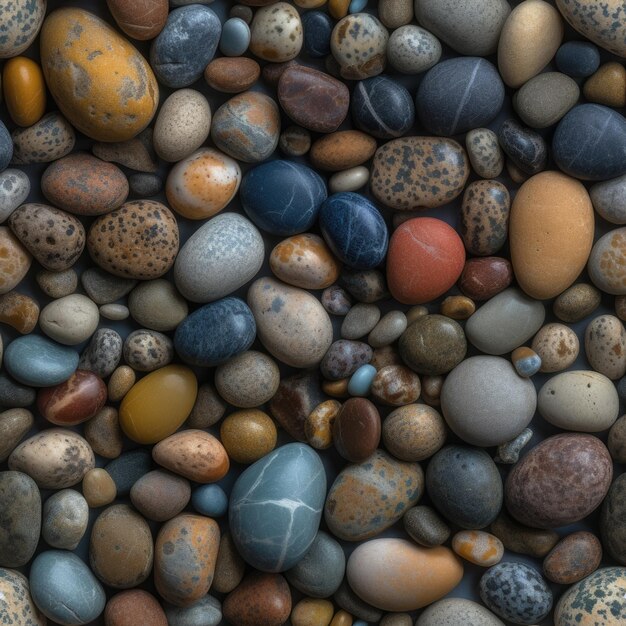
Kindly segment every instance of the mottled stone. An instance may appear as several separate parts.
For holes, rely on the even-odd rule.
[[[541,558],[545,557],[560,539],[559,535],[553,530],[531,528],[523,525],[517,522],[508,516],[503,510],[490,527],[490,531],[501,540],[506,549],[512,552],[524,554],[537,558]]]
[[[490,179],[494,178],[500,175],[504,166],[504,157],[500,148],[496,133],[489,129],[485,128],[476,128],[468,132],[466,136],[466,147],[470,162],[474,170],[481,178]]]
[[[22,574],[12,569],[0,568],[0,592],[3,598],[3,605],[0,611],[0,619],[6,622],[13,621],[14,616],[19,615],[20,619],[20,626],[47,626],[47,620],[34,603],[31,596],[28,579]]]
[[[603,292],[619,296],[626,294],[626,278],[623,271],[626,255],[626,228],[619,228],[608,232],[595,243],[590,254],[587,269],[592,282]]]
[[[142,476],[134,483],[130,490],[130,498],[133,505],[140,513],[149,519],[159,522],[167,521],[182,512],[189,502],[191,495],[191,487],[188,481],[184,478],[162,470],[154,470]]]
[[[10,134],[13,142],[13,154],[12,163],[18,165],[27,165],[37,163],[48,163],[68,155],[74,147],[76,138],[74,129],[63,115],[58,112],[52,112],[45,115],[35,124],[27,128],[17,128]]]
[[[400,26],[391,33],[387,47],[388,61],[393,68],[404,74],[419,74],[428,70],[440,61],[442,51],[441,42],[429,31],[416,25],[409,24]]]
[[[585,531],[578,531],[566,536],[552,549],[543,561],[543,570],[544,576],[554,583],[560,584],[571,585],[587,577],[599,567],[602,557],[602,545],[597,537],[593,533]],[[609,507],[604,504],[605,510]]]
[[[501,126],[498,134],[499,142],[504,152],[515,165],[525,173],[533,175],[547,168],[548,159],[548,147],[542,136],[538,133],[522,126],[513,119],[508,119]]]
[[[428,506],[423,505],[410,508],[406,512],[403,517],[403,527],[410,537],[419,544],[429,548],[441,545],[447,541],[451,533],[450,528],[434,509]]]

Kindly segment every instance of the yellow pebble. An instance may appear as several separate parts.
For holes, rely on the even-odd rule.
[[[349,396],[348,391],[348,385],[350,379],[346,378],[335,381],[330,381],[324,380],[322,383],[322,389],[324,393],[332,397],[339,398],[346,398]]]
[[[273,420],[265,412],[255,409],[246,409],[231,413],[221,424],[220,433],[220,439],[230,458],[240,463],[252,463],[264,456],[274,449],[277,439],[277,431]]]
[[[317,405],[306,419],[304,425],[305,434],[308,442],[313,448],[320,449],[326,449],[332,446],[333,442],[332,430],[335,419],[341,408],[342,404],[336,400],[328,400]]]
[[[111,375],[108,385],[108,399],[113,402],[121,401],[136,382],[136,375],[134,371],[131,367],[125,365],[117,367]]]
[[[476,308],[475,303],[469,298],[465,296],[456,295],[445,298],[441,305],[441,314],[450,318],[457,320],[466,320],[475,312]]]
[[[305,9],[310,9],[317,8],[321,7],[325,5],[327,0],[294,0],[294,3],[298,6]]]
[[[96,468],[87,472],[84,477],[82,483],[82,488],[83,494],[90,508],[96,508],[104,506],[114,501],[117,494],[115,483],[110,475],[105,469],[100,468]]]
[[[43,73],[38,63],[26,57],[18,56],[8,60],[4,67],[2,80],[4,96],[9,114],[14,122],[19,126],[26,127],[31,126],[40,120],[46,109],[46,88]]]
[[[295,605],[291,614],[291,620],[292,626],[328,626],[333,618],[334,608],[332,602],[322,599],[304,598]]]
[[[343,610],[341,610],[336,613],[331,622],[330,626],[352,626],[353,618],[350,614]]]
[[[328,4],[328,9],[331,16],[336,19],[339,20],[343,18],[348,14],[348,10],[350,2],[350,0],[330,0]]]
[[[425,306],[421,305],[417,305],[410,308],[406,313],[407,321],[408,325],[410,325],[418,319],[426,315],[428,315],[429,311]]]

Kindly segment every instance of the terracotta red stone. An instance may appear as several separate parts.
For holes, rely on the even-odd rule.
[[[372,402],[364,398],[350,398],[343,405],[335,420],[333,427],[333,440],[335,447],[341,456],[354,463],[362,462],[373,454],[379,445],[381,434],[381,419],[377,408]]]
[[[468,259],[466,263],[458,283],[459,289],[468,297],[476,301],[488,300],[505,289],[513,282],[513,272],[511,264],[506,258],[492,256]]]
[[[58,385],[40,389],[37,396],[37,407],[42,416],[52,423],[61,426],[70,426],[79,424],[95,416],[104,405],[107,399],[107,387],[103,380],[92,372],[84,370],[76,370],[68,380]]]
[[[442,220],[426,217],[406,221],[396,229],[390,240],[387,262],[387,276],[388,286],[393,297],[404,304],[421,304],[434,300],[450,289],[461,275],[465,261],[465,250],[461,239],[455,230]]]
[[[143,590],[134,589],[115,594],[107,603],[104,614],[104,620],[105,626],[168,626],[167,618],[161,606],[155,597],[148,592]]]

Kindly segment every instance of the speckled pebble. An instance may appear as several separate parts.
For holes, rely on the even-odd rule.
[[[500,175],[504,167],[504,158],[495,132],[486,128],[478,128],[469,131],[466,136],[466,147],[472,167],[479,176],[486,179],[493,179]]]
[[[143,372],[151,372],[168,364],[173,360],[174,354],[174,346],[172,339],[162,333],[146,329],[140,329],[129,334],[124,341],[123,352],[126,363],[136,370]]]
[[[303,29],[299,14],[294,7],[285,2],[279,2],[256,10],[251,26],[250,52],[264,60],[278,63],[288,61],[295,58],[299,53],[303,44]]]
[[[107,459],[113,459],[119,457],[122,451],[122,435],[118,419],[118,413],[116,409],[109,406],[105,406],[92,418],[84,425],[84,436],[96,454]],[[111,389],[109,389],[109,400],[116,401],[112,397]]]
[[[344,316],[348,313],[352,305],[350,297],[343,288],[338,285],[332,285],[323,291],[321,299],[322,304],[327,312],[333,315]]]
[[[0,173],[0,224],[4,222],[16,208],[20,206],[27,198],[30,192],[31,186],[30,181],[26,173],[18,169],[9,169]]]
[[[387,54],[390,65],[399,72],[406,74],[418,74],[424,72],[432,67],[440,60],[442,52],[441,44],[435,35],[424,28],[414,25],[403,25],[392,32],[387,47]]]
[[[452,548],[458,555],[476,565],[483,567],[490,567],[500,562],[504,555],[504,547],[501,541],[493,535],[484,531],[471,530],[457,532],[452,539]]]
[[[579,283],[570,287],[557,297],[553,305],[553,311],[556,317],[565,322],[570,323],[575,323],[580,321],[592,314],[600,305],[601,301],[601,293],[595,286],[585,283]]]
[[[154,279],[156,280],[142,282],[131,291],[128,298],[128,307],[133,318],[140,326],[157,331],[170,331],[175,329],[178,325],[188,315],[188,304],[170,281],[163,279]]]
[[[622,322],[617,317],[610,315],[603,315],[593,319],[587,326],[585,333],[585,353],[588,361],[593,369],[613,380],[617,380],[626,374],[626,330]]]
[[[53,112],[47,114],[31,127],[15,129],[11,134],[14,147],[12,163],[20,165],[24,165],[36,163],[46,163],[54,161],[63,157],[70,153],[74,147],[75,141],[75,134],[74,130],[67,120],[58,112]]]
[[[68,550],[75,550],[87,530],[89,514],[89,507],[87,501],[79,492],[72,489],[64,489],[53,494],[46,501],[43,508],[42,536],[44,540],[50,547]]]
[[[279,148],[286,156],[303,156],[308,152],[311,146],[311,135],[309,131],[303,127],[292,125],[283,130],[279,138]]]
[[[599,567],[602,557],[602,545],[597,537],[593,533],[586,531],[578,531],[565,536],[551,551],[543,561],[543,574],[550,581],[559,584],[571,585],[587,577]]]
[[[541,367],[540,371],[544,373],[553,373],[563,371],[572,365],[578,356],[580,347],[578,338],[574,330],[563,324],[555,323],[551,323],[542,327],[535,336],[532,343],[532,349],[538,354],[541,359]]]
[[[123,342],[121,337],[115,330],[107,328],[100,328],[93,335],[90,342],[81,355],[78,367],[79,369],[91,371],[101,378],[106,378],[111,375],[118,365],[122,355],[122,348]]]
[[[69,269],[55,272],[44,270],[39,271],[36,275],[36,280],[39,287],[46,295],[52,298],[60,298],[74,293],[78,285],[78,276],[75,270],[71,268]]]
[[[340,283],[357,301],[370,304],[390,297],[385,275],[379,269],[361,270],[357,270],[347,267],[343,267],[340,276]]]

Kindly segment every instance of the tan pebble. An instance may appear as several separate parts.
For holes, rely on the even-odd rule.
[[[74,129],[63,115],[58,112],[52,112],[45,115],[35,124],[27,128],[15,128],[11,134],[14,146],[12,163],[16,165],[39,163],[48,163],[59,159],[69,154],[74,147],[76,138]]]
[[[354,192],[362,188],[368,183],[370,174],[368,168],[363,166],[356,166],[336,173],[331,176],[328,183],[330,193],[349,192]]]
[[[213,582],[211,589],[220,593],[228,593],[238,586],[242,579],[245,571],[246,565],[242,558],[237,551],[231,536],[227,531],[221,538],[217,557]]]
[[[130,311],[128,307],[121,304],[110,303],[99,306],[99,311],[100,315],[105,318],[114,321],[119,321],[127,319],[130,315]]]
[[[221,425],[220,432],[220,439],[229,457],[237,462],[246,464],[253,463],[267,454],[274,449],[277,439],[277,430],[273,421],[265,412],[255,409],[248,409],[234,412],[225,418]]]
[[[12,291],[0,296],[0,322],[10,326],[22,334],[28,334],[36,327],[39,316],[39,307],[36,301],[29,296],[13,291]]]
[[[373,380],[370,392],[374,400],[387,405],[396,406],[402,406],[410,404],[416,401],[419,397],[421,389],[420,380],[417,374],[404,365],[390,365],[378,370]]]
[[[149,173],[154,173],[158,171],[158,162],[152,146],[152,139],[153,133],[152,128],[148,128],[141,133],[135,138],[121,142],[110,142],[94,143],[92,149],[92,153],[97,157],[105,161],[118,163],[132,170]]]
[[[544,560],[543,565],[544,576],[549,580],[557,584],[570,585],[579,581],[588,576],[598,568],[602,559],[602,546],[599,539],[592,533],[585,531],[577,531],[566,536],[556,545]]]
[[[85,424],[84,433],[86,439],[95,453],[108,459],[113,459],[119,457],[122,451],[123,443],[121,430],[118,417],[118,411],[114,408],[109,406],[105,406],[92,418]]]
[[[204,383],[199,387],[196,401],[187,420],[186,425],[191,428],[201,429],[210,427],[217,423],[223,416],[226,410],[226,404],[219,395],[213,385],[209,383]]]
[[[266,61],[277,62],[284,62],[294,59],[300,52],[303,42],[303,31],[300,17],[295,8],[285,2],[278,2],[269,6],[257,10],[254,17],[250,28],[251,34],[249,49],[256,56]]]
[[[334,616],[331,622],[330,626],[352,626],[353,622],[353,617],[347,611],[343,610],[339,610]]]
[[[440,312],[443,315],[456,320],[466,320],[476,311],[476,305],[469,297],[457,295],[445,298],[441,305]]]
[[[305,434],[308,442],[313,448],[322,450],[331,447],[333,443],[333,424],[342,406],[340,402],[336,400],[327,400],[316,406],[306,419],[304,425]]]
[[[121,401],[135,383],[136,379],[136,375],[133,369],[128,366],[124,365],[116,368],[109,379],[108,388],[108,397],[110,401],[117,402]]]
[[[18,285],[27,273],[30,267],[32,259],[30,254],[27,250],[13,234],[8,227],[2,226],[0,229],[0,294],[4,294],[8,292]]]
[[[48,296],[52,298],[61,298],[75,292],[78,284],[78,276],[74,268],[70,268],[59,272],[43,270],[38,272],[36,276],[37,283],[41,290]]]
[[[411,22],[414,14],[413,2],[410,0],[380,0],[378,6],[378,16],[381,22],[389,29],[396,29]]]
[[[557,323],[551,323],[542,327],[535,336],[531,346],[533,351],[537,353],[541,359],[542,363],[540,371],[544,373],[548,373],[559,372],[568,368],[577,358],[579,351],[579,341],[575,332],[567,326]]]
[[[387,366],[394,365],[402,365],[403,362],[397,350],[394,346],[389,345],[375,349],[371,360],[369,364],[379,370]]]
[[[483,567],[490,567],[497,564],[502,560],[504,553],[504,547],[501,541],[495,536],[487,532],[478,530],[464,530],[455,534],[452,540],[452,547],[456,554],[476,565]]]
[[[617,317],[610,315],[604,315],[594,318],[588,325],[585,332],[585,353],[592,368],[613,380],[621,378],[626,372],[626,330],[622,322]]]
[[[506,159],[506,169],[513,183],[520,185],[529,179],[530,175],[525,172],[512,162],[511,159]]]
[[[329,134],[314,142],[309,154],[313,167],[334,172],[345,170],[362,164],[373,156],[377,147],[376,140],[367,134],[357,130],[344,130]]]
[[[578,322],[592,314],[600,305],[601,301],[601,293],[595,286],[585,283],[578,283],[567,289],[556,298],[553,305],[553,312],[558,319],[567,323],[573,323]]]
[[[90,508],[96,508],[104,506],[111,503],[115,500],[117,493],[116,485],[109,473],[105,469],[99,468],[94,468],[88,472],[83,478],[82,487],[83,494]]]
[[[618,318],[623,321],[626,321],[626,296],[615,296],[615,312]]]
[[[303,156],[310,151],[311,143],[311,135],[308,130],[299,126],[292,125],[287,127],[281,134],[279,138],[279,147],[282,152],[288,156]]]
[[[0,462],[4,462],[19,443],[32,427],[34,423],[34,419],[33,415],[29,410],[22,408],[13,408],[0,413]]]
[[[410,325],[418,319],[424,316],[429,314],[428,308],[422,305],[417,305],[410,308],[406,313],[408,325]]]
[[[626,69],[623,64],[616,62],[610,62],[602,65],[584,84],[583,91],[585,98],[591,102],[597,103],[617,108],[626,107]]]
[[[350,395],[348,393],[348,389],[349,378],[334,381],[330,381],[324,380],[322,383],[322,389],[324,393],[334,398],[346,398]]]
[[[440,395],[444,380],[444,376],[422,376],[422,400],[427,404],[433,406],[440,406]]]
[[[333,604],[330,600],[311,598],[303,598],[292,608],[291,619],[292,626],[329,626],[333,617],[334,609]]]
[[[221,57],[211,61],[204,71],[204,77],[206,81],[211,88],[224,93],[240,93],[249,89],[256,83],[260,75],[260,66],[255,60],[245,57]]]

